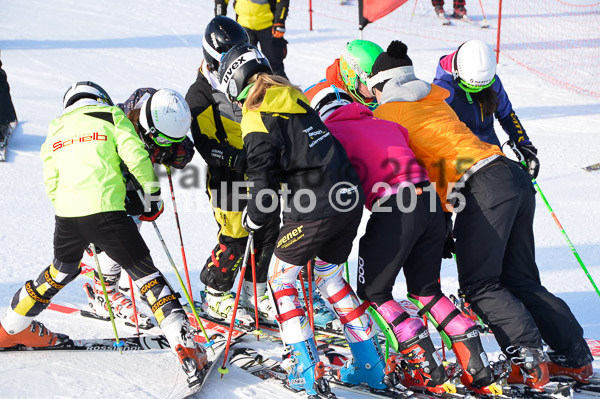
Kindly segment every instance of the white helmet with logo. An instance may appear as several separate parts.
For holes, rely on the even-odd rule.
[[[145,134],[149,134],[158,145],[163,146],[168,146],[175,142],[180,142],[184,140],[191,125],[191,113],[188,104],[182,95],[175,90],[167,89],[160,89],[153,94],[143,103],[141,107],[139,120],[141,127],[145,130]]]
[[[464,82],[471,86],[487,86],[493,81],[496,74],[496,56],[494,51],[490,45],[486,42],[481,40],[469,40],[461,45],[454,56],[453,65],[453,75],[455,79],[459,78]]]

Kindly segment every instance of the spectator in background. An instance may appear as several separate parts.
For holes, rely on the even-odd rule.
[[[453,0],[454,6],[454,11],[452,15],[451,14],[452,18],[461,19],[468,19],[465,7],[465,0]],[[444,0],[432,0],[432,5],[434,6],[436,14],[442,18],[446,18],[444,10]]]
[[[286,31],[285,26],[285,21],[288,13],[289,5],[289,0],[235,0],[234,7],[237,22],[245,28],[249,36],[250,43],[256,46],[260,45],[261,50],[267,58],[272,68],[274,74],[287,78],[284,69],[283,61],[286,57],[287,53],[287,41],[283,38]],[[227,13],[227,6],[230,0],[215,0],[215,16],[225,16]]]
[[[10,124],[17,121],[16,113],[12,101],[10,94],[10,88],[7,79],[6,72],[2,68],[2,63],[0,60],[0,143],[3,142],[10,129]]]

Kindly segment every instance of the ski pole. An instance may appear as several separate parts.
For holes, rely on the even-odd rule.
[[[218,369],[222,379],[223,375],[228,373],[228,368],[227,370],[226,364],[228,357],[234,325],[240,298],[242,294],[243,282],[244,276],[248,261],[249,255],[250,250],[253,245],[253,232],[250,232],[248,238],[240,272],[237,293],[235,300],[229,329],[228,334],[222,367]]]
[[[308,298],[306,290],[304,283],[304,279],[301,271],[298,276],[299,281],[300,279],[301,285],[301,290],[303,295],[305,308],[306,308],[308,319],[312,329],[312,320],[311,314],[312,310],[309,305]],[[314,334],[314,330],[313,328],[313,332]]]
[[[152,224],[158,237],[158,238],[162,245],[166,255],[175,273],[177,278],[199,326],[206,340],[207,346],[211,346],[211,341],[206,331],[198,314],[193,301],[192,301],[178,270],[156,223],[156,221],[152,221]],[[136,190],[140,199],[144,205],[144,209],[146,206],[144,197],[140,190]]]
[[[171,195],[176,223],[180,240],[182,257],[188,288],[190,295],[191,300],[193,301],[193,291],[191,285],[186,257],[185,253],[184,246],[177,208],[175,198],[170,165],[164,165],[166,169]]]
[[[345,268],[346,280],[350,285],[349,270],[348,261],[345,262]]]
[[[309,315],[310,319],[309,320],[314,334],[315,329],[314,324],[314,311],[313,300],[312,279],[312,268],[311,261],[309,261],[307,265],[308,290],[309,305],[311,310],[310,311]]]
[[[129,285],[130,289],[133,308],[135,325],[136,325],[136,335],[141,335],[139,329],[139,323],[137,315],[137,310],[134,291],[133,283],[131,278],[128,274]]]
[[[253,242],[251,242],[250,247],[250,252],[252,275],[253,280],[254,302],[255,310],[256,330],[252,333],[256,335],[257,340],[261,340],[259,336],[261,332],[259,322],[258,305],[256,275],[256,266],[255,251]],[[239,278],[243,280],[243,275]],[[238,293],[238,297],[239,295],[242,293]]]
[[[484,24],[488,24],[485,14],[484,9],[482,3],[482,2],[483,1],[479,0],[480,7],[482,12],[483,20]]]
[[[418,0],[415,0],[415,2],[411,16],[409,23],[410,21],[411,23],[415,14],[416,7],[418,2]]]
[[[95,244],[90,243],[90,248],[92,252],[96,265],[97,271],[101,284],[105,301],[107,306],[108,311],[111,322],[115,336],[116,340],[115,347],[119,348],[120,353],[122,353],[124,342],[120,342],[115,322],[111,304],[107,292],[103,275],[99,262],[96,250]]]
[[[535,178],[532,177],[532,182],[536,189],[536,190],[540,195],[551,215],[555,223],[561,232],[565,239],[572,252],[582,268],[595,290],[600,297],[600,291],[576,250],[553,210],[542,191],[540,187]],[[524,156],[513,141],[509,141],[509,145],[517,157],[520,163],[527,167]]]

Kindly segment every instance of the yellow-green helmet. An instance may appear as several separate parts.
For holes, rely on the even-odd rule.
[[[362,101],[362,96],[358,93],[357,86],[357,78],[365,85],[376,59],[384,51],[380,46],[373,42],[365,40],[354,40],[346,44],[340,59],[340,71],[341,77],[348,90],[354,97],[365,105],[369,105]]]

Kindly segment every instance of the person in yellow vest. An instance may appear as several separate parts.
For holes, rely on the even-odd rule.
[[[237,22],[246,29],[251,44],[257,46],[260,44],[260,48],[262,52],[267,58],[275,75],[286,77],[283,61],[286,57],[287,53],[287,41],[283,38],[286,31],[285,24],[289,8],[289,0],[234,0],[234,8]],[[230,0],[215,0],[215,16],[223,15],[227,15],[227,7]]]
[[[394,40],[374,63],[367,83],[380,105],[374,112],[375,117],[399,123],[408,129],[410,136],[409,144],[419,163],[427,169],[431,181],[436,183],[441,201],[454,205],[446,209],[456,211],[456,224],[453,232],[456,239],[456,255],[460,288],[473,309],[492,330],[499,345],[513,366],[513,383],[524,383],[533,389],[542,389],[552,375],[569,375],[585,383],[592,374],[592,356],[583,337],[583,329],[565,302],[551,293],[541,284],[539,270],[536,264],[533,225],[535,209],[535,191],[529,174],[517,163],[506,158],[498,146],[483,142],[469,130],[445,101],[449,94],[448,90],[417,78],[405,44]],[[554,361],[547,363],[541,339],[551,347],[555,359],[562,358],[562,367]]]

